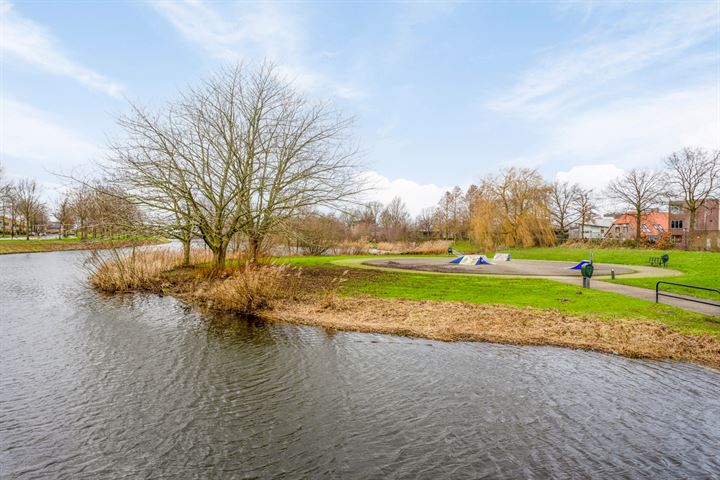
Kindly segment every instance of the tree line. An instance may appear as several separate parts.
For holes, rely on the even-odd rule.
[[[598,200],[609,200],[621,211],[637,217],[637,239],[643,215],[671,199],[680,199],[690,214],[690,230],[695,229],[695,218],[707,199],[718,195],[719,154],[698,148],[685,148],[666,157],[663,169],[632,169],[600,192],[564,182],[548,182],[534,169],[510,167],[464,189],[456,186],[445,193],[435,207],[423,209],[414,219],[399,196],[386,203],[360,201],[371,186],[364,183],[356,147],[350,134],[353,121],[325,102],[305,98],[267,64],[254,69],[242,64],[223,69],[156,109],[130,103],[129,112],[117,119],[120,134],[109,143],[110,156],[97,163],[102,176],[94,180],[74,179],[74,185],[51,210],[41,200],[38,184],[31,179],[2,184],[2,205],[23,224],[26,236],[51,213],[64,225],[72,226],[83,236],[112,233],[112,229],[138,229],[181,241],[186,264],[190,259],[190,242],[199,237],[213,254],[213,267],[223,268],[230,245],[245,244],[250,261],[255,261],[269,243],[280,239],[316,253],[341,240],[400,241],[427,239],[471,240],[487,249],[555,244],[566,240],[570,226],[577,225],[582,230],[599,216]]]

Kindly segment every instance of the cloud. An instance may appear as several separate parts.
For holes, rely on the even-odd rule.
[[[204,52],[219,60],[235,62],[254,58],[261,61],[267,59],[277,64],[279,72],[293,81],[298,88],[308,91],[328,91],[337,98],[352,100],[360,100],[368,95],[363,89],[349,83],[338,81],[308,66],[311,62],[305,47],[305,39],[300,17],[291,13],[289,4],[259,3],[243,3],[229,11],[221,11],[218,4],[209,4],[201,0],[180,2],[153,1],[152,5],[158,13],[168,20],[185,39],[201,48]],[[321,52],[320,57],[326,56],[326,52]]]
[[[578,183],[582,188],[589,189],[593,189],[598,192],[603,189],[613,180],[624,173],[625,171],[612,164],[597,164],[595,165],[588,165],[574,166],[567,171],[559,171],[556,175],[557,180],[563,182],[567,182],[571,184]]]
[[[119,97],[123,89],[121,85],[94,71],[74,61],[62,48],[57,40],[40,25],[20,15],[8,1],[0,0],[0,30],[2,37],[0,44],[0,50],[3,55],[16,58],[50,73],[70,78],[89,88],[100,91],[110,96]]]
[[[84,138],[75,131],[64,127],[55,122],[47,113],[33,107],[6,97],[0,97],[0,126],[0,156],[4,159],[9,156],[14,164],[25,166],[28,162],[47,167],[51,164],[63,164],[82,163],[97,157],[101,152],[101,148]]]
[[[720,93],[714,84],[694,89],[674,92],[658,96],[620,101],[570,117],[563,123],[555,128],[543,150],[548,158],[563,158],[569,160],[581,158],[588,163],[611,163],[625,167],[655,166],[668,154],[684,146],[693,145],[714,149],[720,147]]]
[[[717,6],[711,2],[690,2],[669,8],[653,8],[652,14],[645,11],[635,16],[627,15],[610,27],[604,27],[573,42],[571,47],[546,54],[515,86],[486,103],[492,109],[508,113],[517,113],[538,117],[557,114],[562,110],[586,104],[599,96],[606,95],[612,81],[626,79],[629,75],[659,64],[673,62],[668,68],[682,70],[681,64],[688,58],[701,59],[687,55],[688,50],[717,36],[718,14]],[[710,65],[715,65],[719,58],[715,55],[704,57],[703,61]]]
[[[446,191],[451,189],[452,187],[439,186],[434,184],[420,184],[412,180],[401,178],[392,180],[374,171],[365,172],[365,179],[374,189],[371,195],[367,200],[379,201],[386,205],[396,196],[400,197],[406,204],[411,215],[416,216],[422,209],[435,206]]]

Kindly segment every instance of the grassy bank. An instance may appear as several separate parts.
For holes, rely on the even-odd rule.
[[[119,248],[135,245],[139,245],[163,243],[167,240],[157,238],[147,237],[88,240],[83,240],[73,237],[59,239],[50,239],[28,240],[22,239],[0,240],[0,254],[29,253],[59,251],[96,249]]]
[[[211,272],[206,258],[194,257],[194,266],[181,268],[177,254],[136,252],[140,256],[103,261],[92,280],[97,289],[117,292],[140,291],[172,295],[207,309],[255,315],[268,320],[319,326],[330,329],[386,333],[446,340],[479,340],[506,343],[560,346],[618,353],[632,357],[677,359],[697,362],[720,368],[720,322],[710,317],[605,292],[589,291],[546,280],[390,272],[340,266],[333,262],[354,257],[287,257],[254,267],[238,260],[218,274]]]
[[[367,279],[347,281],[341,288],[341,293],[348,295],[367,295],[380,298],[392,298],[414,300],[427,300],[481,304],[505,305],[551,309],[565,315],[586,316],[606,321],[625,319],[657,322],[685,333],[720,335],[720,322],[710,317],[663,304],[657,304],[612,293],[589,289],[583,289],[545,279],[529,278],[512,278],[497,276],[472,276],[395,272],[389,273],[382,272]],[[357,257],[284,257],[276,261],[296,266],[333,268],[341,268],[333,263]]]
[[[654,289],[657,281],[661,280],[719,289],[720,285],[720,253],[716,252],[667,251],[628,249],[598,249],[593,251],[593,259],[599,263],[612,263],[630,265],[648,265],[649,257],[657,257],[666,252],[670,256],[669,267],[684,274],[670,279],[658,278],[625,278],[618,276],[614,282],[635,286]],[[589,257],[589,249],[567,248],[532,248],[528,249],[513,249],[509,252],[516,258],[526,259],[547,260],[578,261]],[[686,294],[720,301],[720,295],[702,291],[663,286],[664,288]]]

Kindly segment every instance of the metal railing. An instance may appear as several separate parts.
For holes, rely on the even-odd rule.
[[[707,301],[686,296],[673,295],[669,293],[664,293],[659,290],[660,284],[672,285],[677,286],[713,292],[720,294],[720,289],[715,289],[671,282],[661,281],[656,282],[656,303],[659,303],[659,297],[662,296],[684,300],[718,307],[720,308],[720,304]]]

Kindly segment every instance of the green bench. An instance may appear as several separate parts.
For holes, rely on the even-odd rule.
[[[666,254],[664,254],[658,257],[650,257],[649,262],[650,266],[661,266],[667,268],[668,260],[669,262],[669,256]]]

